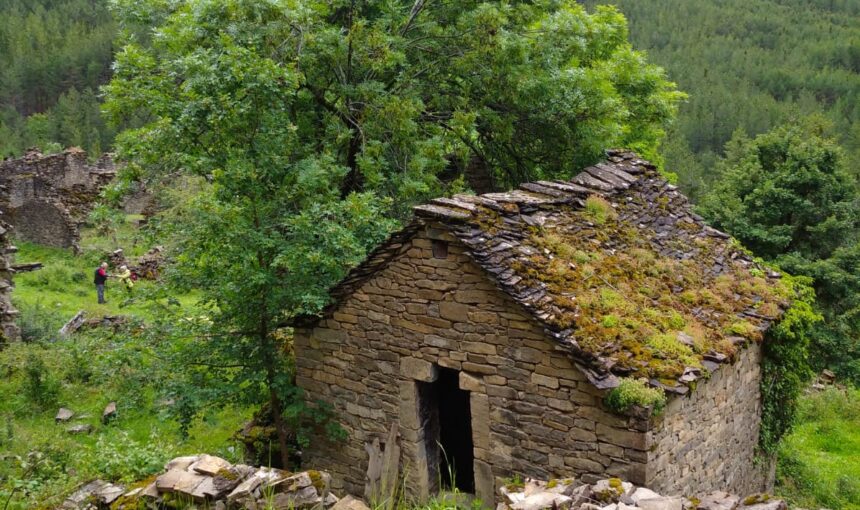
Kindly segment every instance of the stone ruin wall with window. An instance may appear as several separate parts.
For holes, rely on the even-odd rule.
[[[759,432],[759,347],[754,345],[743,352],[738,363],[722,367],[688,396],[672,397],[665,414],[653,420],[610,413],[602,404],[605,393],[591,384],[566,353],[557,351],[541,325],[490,280],[449,233],[428,225],[415,227],[389,247],[398,253],[390,263],[350,294],[314,328],[296,330],[297,384],[307,391],[308,399],[326,401],[349,436],[344,445],[315,437],[304,454],[307,465],[331,471],[336,488],[359,494],[363,491],[367,462],[365,446],[375,438],[384,440],[391,423],[399,422],[403,463],[411,495],[423,497],[437,489],[437,454],[427,431],[427,409],[422,409],[420,388],[438,376],[438,369],[457,370],[460,388],[469,392],[474,462],[474,492],[485,501],[492,501],[500,481],[516,474],[545,479],[574,476],[588,482],[614,475],[665,493],[716,490],[751,493],[766,485],[764,474],[751,466]]]

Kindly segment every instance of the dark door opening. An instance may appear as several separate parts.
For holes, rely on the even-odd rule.
[[[428,462],[431,487],[449,490],[456,488],[463,492],[474,493],[474,453],[471,422],[470,393],[459,388],[459,372],[450,369],[438,368],[438,379],[432,383],[419,383],[420,411]]]

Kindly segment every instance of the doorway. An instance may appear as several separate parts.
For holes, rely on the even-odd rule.
[[[472,437],[470,393],[459,388],[459,371],[439,367],[436,381],[429,383],[418,382],[419,409],[425,448],[427,453],[430,487],[436,490],[451,490],[455,488],[462,492],[471,493],[475,492],[474,471],[474,450]]]

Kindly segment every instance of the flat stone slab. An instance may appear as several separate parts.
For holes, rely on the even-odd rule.
[[[59,423],[61,422],[65,422],[69,421],[73,417],[75,413],[69,409],[61,407],[58,411],[55,417],[55,422]]]
[[[88,424],[82,424],[80,425],[75,425],[66,429],[66,432],[73,435],[86,434],[90,434],[94,428]]]
[[[204,454],[200,456],[198,460],[192,464],[186,469],[192,470],[198,473],[206,475],[213,476],[224,470],[229,470],[232,466],[232,464],[225,460],[219,457]]]

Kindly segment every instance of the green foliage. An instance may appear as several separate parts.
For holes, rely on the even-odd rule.
[[[857,341],[860,330],[860,241],[860,194],[856,178],[850,174],[843,154],[834,141],[826,136],[824,128],[817,119],[808,119],[794,124],[783,126],[753,139],[739,133],[727,147],[727,157],[719,163],[723,177],[703,199],[701,210],[717,227],[729,232],[755,253],[791,273],[812,277],[819,308],[827,320],[815,327],[812,361],[817,369],[829,365],[844,376],[860,382],[860,345]]]
[[[102,120],[97,90],[109,77],[116,26],[111,17],[105,0],[4,0],[0,5],[0,157],[19,155],[28,147],[37,146],[47,153],[57,152],[65,146],[80,146],[96,157],[110,146],[114,131]]]
[[[759,447],[767,455],[772,455],[776,450],[782,437],[791,430],[794,421],[799,399],[812,373],[808,361],[808,350],[813,325],[823,318],[814,309],[814,292],[808,278],[784,276],[791,284],[797,296],[780,321],[768,331],[766,340],[763,344],[762,377],[761,383],[762,403],[762,421],[760,430]]]
[[[855,510],[860,509],[860,486],[857,482],[860,477],[860,391],[854,389],[842,390],[831,388],[823,392],[806,395],[799,399],[797,424],[779,447],[779,459],[777,467],[777,493],[788,500],[792,507],[818,508],[822,507]]]
[[[680,109],[678,120],[661,150],[666,159],[666,168],[678,172],[681,187],[695,199],[701,197],[718,177],[717,158],[736,130],[741,129],[754,135],[765,132],[797,116],[820,113],[833,123],[840,143],[847,149],[855,169],[860,161],[860,58],[856,42],[860,36],[860,9],[854,0],[727,0],[716,2],[705,0],[612,0],[589,0],[584,3],[590,7],[605,3],[615,4],[630,19],[630,36],[635,47],[648,52],[649,59],[664,67],[691,97]]]
[[[170,458],[176,447],[154,433],[141,441],[131,438],[128,433],[121,433],[108,437],[99,437],[93,448],[87,451],[85,456],[81,460],[88,471],[98,474],[105,479],[126,483],[134,482],[145,478],[150,475],[162,472],[164,468],[165,460]]]
[[[626,22],[614,9],[603,8],[591,15],[573,1],[535,5],[503,2],[419,3],[413,11],[379,0],[358,3],[146,0],[113,3],[123,36],[104,108],[116,123],[140,121],[117,138],[118,152],[130,161],[125,176],[165,184],[180,175],[203,178],[198,193],[172,207],[157,220],[159,232],[171,248],[172,267],[167,271],[163,298],[177,290],[199,292],[202,313],[195,321],[161,321],[159,333],[174,339],[169,357],[179,375],[172,382],[183,424],[210,405],[268,403],[278,431],[282,455],[287,456],[286,418],[294,419],[303,400],[294,387],[288,338],[278,328],[296,316],[318,313],[328,301],[327,289],[340,279],[409,214],[414,202],[463,187],[465,168],[476,164],[496,173],[497,182],[507,185],[542,176],[563,176],[601,156],[605,147],[623,145],[653,154],[681,96],[657,67],[650,65],[626,43]],[[148,24],[154,36],[142,43],[140,26]]]
[[[132,481],[161,470],[165,462],[174,457],[205,451],[235,462],[240,460],[240,452],[230,438],[250,413],[234,406],[223,411],[207,413],[206,419],[191,422],[186,438],[179,435],[179,423],[169,418],[163,398],[164,383],[172,377],[171,367],[158,359],[165,346],[151,344],[148,339],[133,334],[136,328],[126,331],[77,334],[72,341],[60,341],[48,344],[15,343],[0,352],[0,472],[0,509],[14,489],[9,509],[56,508],[76,486],[95,478],[117,481]],[[109,401],[117,401],[119,408],[118,418],[106,427],[100,423],[101,412]],[[46,393],[30,391],[33,386],[44,388],[48,380],[52,381],[53,404],[39,406],[33,399]],[[54,417],[60,404],[76,412],[71,424],[54,424]],[[93,434],[71,436],[64,431],[72,424],[88,424],[94,428]],[[33,384],[34,372],[39,374],[39,384]]]
[[[650,387],[645,379],[623,378],[618,386],[609,391],[605,399],[606,405],[614,411],[621,413],[625,412],[633,406],[650,407],[654,415],[660,415],[666,404],[666,396],[662,389]]]
[[[31,354],[27,358],[24,367],[24,372],[25,376],[22,388],[23,393],[29,402],[43,409],[50,409],[57,405],[60,388],[60,384],[56,377],[49,371],[40,357]]]

